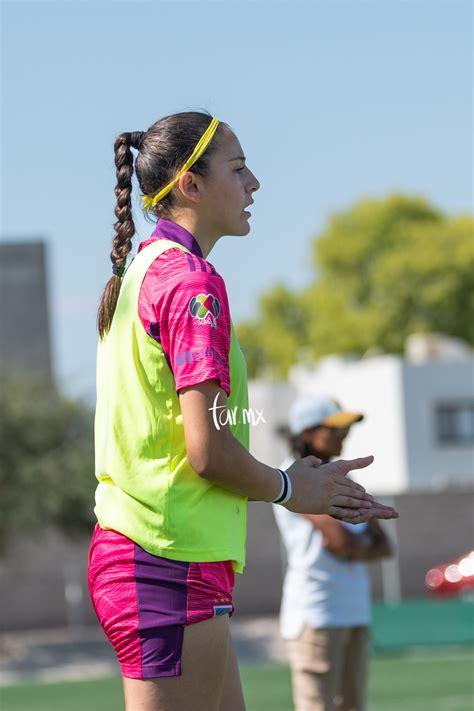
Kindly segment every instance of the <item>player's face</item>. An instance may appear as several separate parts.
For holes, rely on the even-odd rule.
[[[321,457],[329,459],[341,455],[343,442],[349,431],[349,428],[336,428],[324,426],[320,426],[308,432],[308,440],[313,450]]]
[[[225,127],[218,139],[218,145],[209,162],[210,170],[203,187],[203,200],[201,204],[201,215],[203,210],[210,230],[215,236],[230,235],[246,235],[250,230],[249,219],[251,215],[247,208],[253,203],[253,193],[260,188],[259,182],[246,165],[245,158],[241,145],[235,135]]]

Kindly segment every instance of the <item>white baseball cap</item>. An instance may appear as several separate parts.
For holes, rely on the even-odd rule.
[[[321,425],[340,428],[348,427],[355,423],[363,420],[363,414],[344,410],[338,401],[327,395],[321,395],[313,394],[303,396],[297,399],[289,408],[288,423],[291,434],[296,435],[308,429]]]

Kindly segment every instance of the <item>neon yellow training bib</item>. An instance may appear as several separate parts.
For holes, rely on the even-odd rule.
[[[154,260],[170,248],[188,249],[170,240],[157,240],[146,247],[136,256],[125,273],[110,330],[104,339],[99,340],[97,360],[97,402],[95,422],[96,476],[98,480],[95,513],[101,528],[117,530],[154,555],[190,562],[232,560],[235,572],[242,572],[245,562],[247,498],[224,489],[202,478],[191,468],[187,459],[182,415],[173,376],[160,345],[146,333],[138,313],[139,291],[147,270]],[[231,322],[229,411],[237,408],[237,422],[229,425],[233,435],[247,450],[249,443],[249,423],[243,412],[248,409],[247,373],[246,363]]]

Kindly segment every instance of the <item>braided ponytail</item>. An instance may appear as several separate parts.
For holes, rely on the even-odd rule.
[[[115,188],[116,202],[115,213],[117,220],[114,225],[115,234],[110,257],[112,263],[113,275],[106,284],[99,307],[97,323],[100,337],[103,338],[109,330],[115,310],[121,286],[121,277],[124,271],[127,257],[132,247],[132,240],[135,230],[132,213],[131,193],[132,189],[133,159],[131,148],[137,141],[137,131],[133,134],[126,132],[119,135],[114,144],[117,181]]]
[[[132,148],[139,150],[135,166],[138,181],[142,194],[146,196],[155,196],[158,191],[169,183],[192,153],[213,118],[209,114],[202,112],[184,112],[165,117],[152,125],[147,131],[125,132],[119,135],[115,143],[115,160],[117,179],[115,190],[117,200],[115,211],[117,220],[114,226],[115,234],[111,255],[113,275],[105,286],[98,312],[98,328],[101,339],[105,336],[109,330],[116,307],[127,257],[132,247],[132,238],[135,232],[132,216],[131,193],[132,189],[133,161]],[[206,178],[209,172],[209,160],[216,147],[215,139],[199,159],[189,170]],[[174,195],[172,190],[150,212],[156,217],[171,216],[174,205]],[[226,125],[221,123],[217,131],[217,137]]]

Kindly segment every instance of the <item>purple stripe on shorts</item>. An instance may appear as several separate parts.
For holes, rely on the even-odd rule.
[[[161,558],[150,554],[135,544],[135,575],[138,610],[138,629],[142,653],[142,675],[143,679],[181,674],[181,657],[184,629],[187,612],[187,580],[189,563]]]

